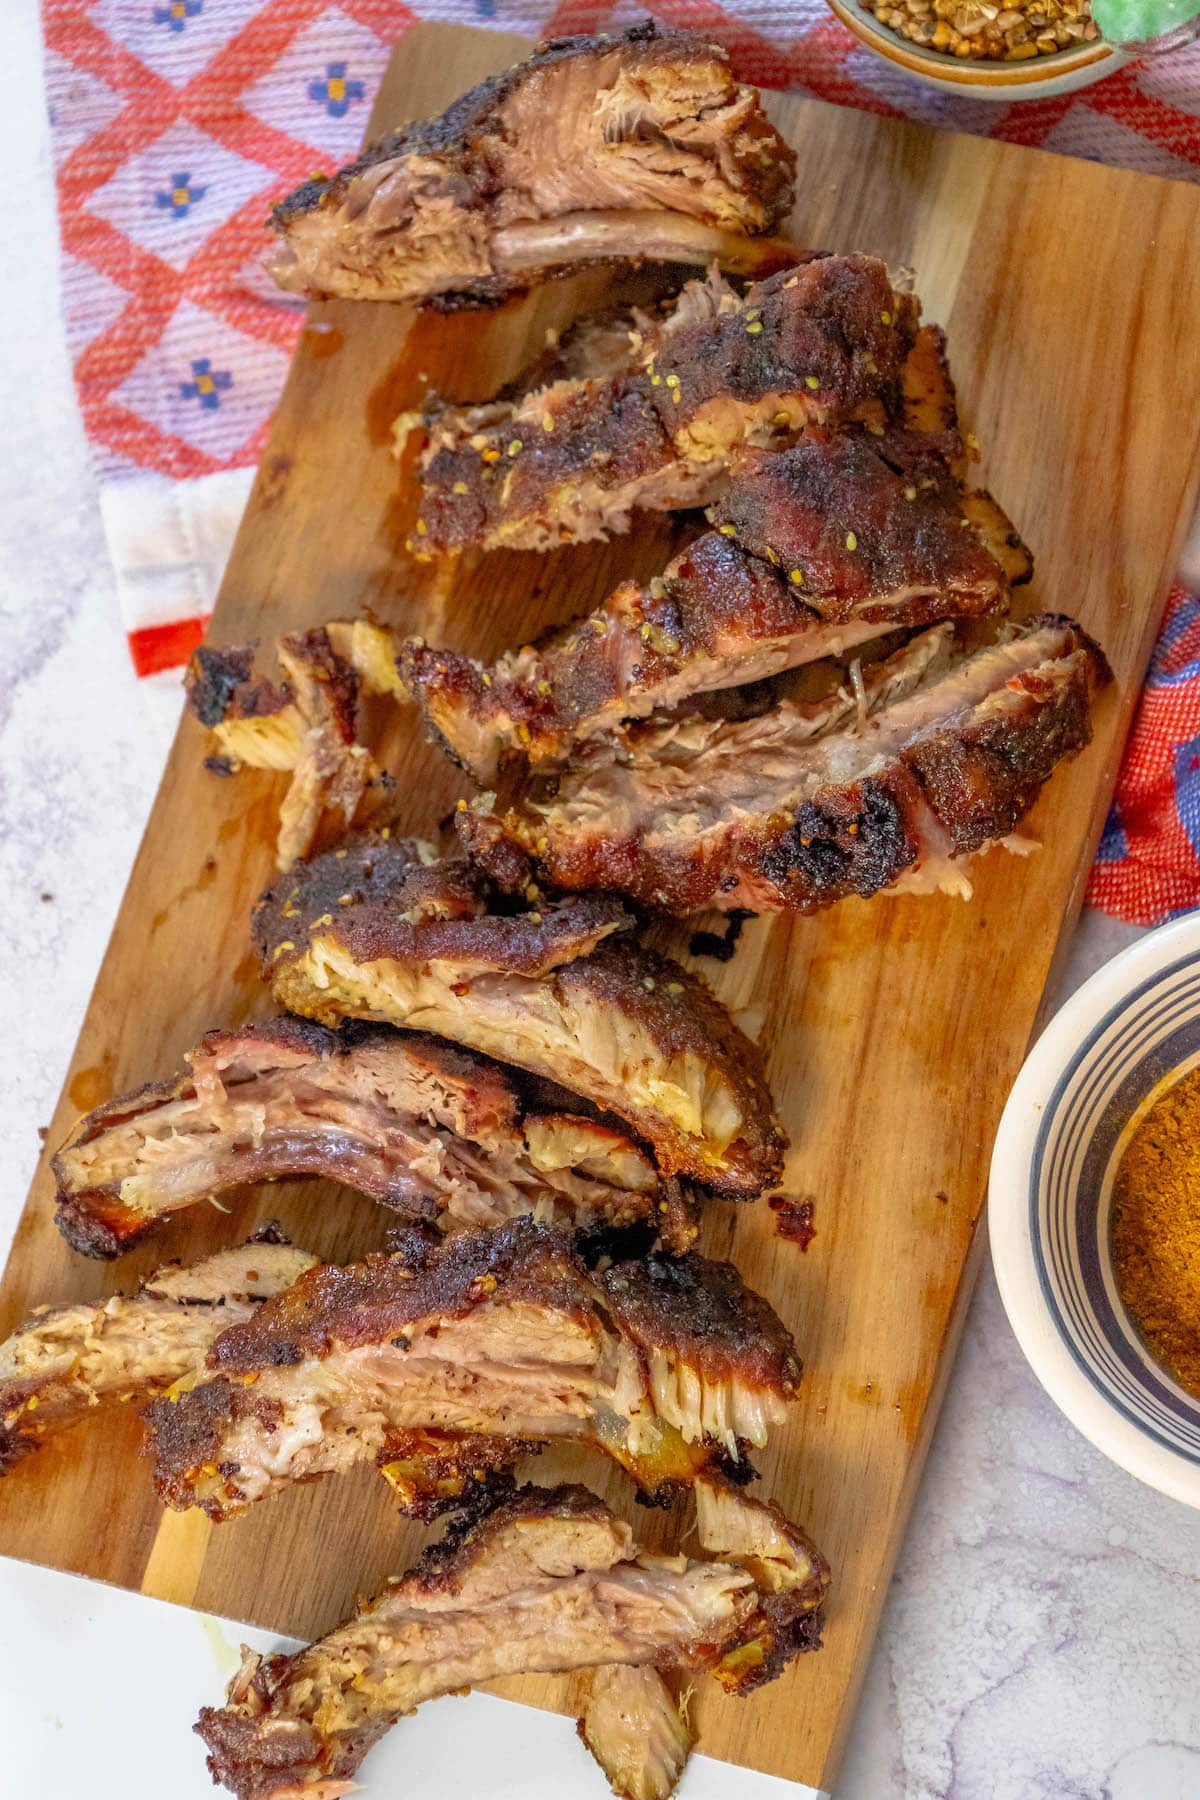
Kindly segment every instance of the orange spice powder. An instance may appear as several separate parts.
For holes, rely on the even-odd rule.
[[[1123,1154],[1114,1183],[1111,1234],[1114,1273],[1118,1289],[1149,1352],[1184,1389],[1200,1399],[1200,1072],[1197,1068],[1162,1095],[1142,1120]]]

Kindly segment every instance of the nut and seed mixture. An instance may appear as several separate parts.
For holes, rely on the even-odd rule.
[[[1098,39],[1099,33],[1090,11],[1090,0],[1023,0],[1022,4],[1001,5],[992,0],[865,0],[877,20],[917,44],[961,59],[1022,61]]]

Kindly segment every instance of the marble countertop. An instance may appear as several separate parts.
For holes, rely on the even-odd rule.
[[[1142,1487],[1105,1461],[1061,1419],[1025,1367],[987,1273],[980,1284],[884,1616],[838,1791],[842,1800],[1195,1800],[1200,1790],[1200,1516]],[[160,770],[164,746],[149,728],[128,662],[59,324],[58,263],[33,0],[21,0],[12,19],[6,106],[0,112],[0,153],[15,200],[0,217],[0,415],[5,420],[0,498],[0,871],[9,919],[5,1030],[0,1035],[0,1246],[10,1236],[109,931]],[[67,1577],[0,1560],[0,1729],[8,1792],[42,1800],[109,1800],[197,1800],[211,1791],[190,1726],[200,1698],[215,1697],[232,1660],[233,1627]],[[585,1800],[598,1786],[566,1723],[478,1697],[425,1709],[374,1756],[369,1788],[437,1800],[479,1792],[533,1800]],[[800,1791],[699,1760],[684,1784],[689,1800],[766,1800]],[[1121,946],[1130,934],[1096,917],[1084,922],[1068,982]]]

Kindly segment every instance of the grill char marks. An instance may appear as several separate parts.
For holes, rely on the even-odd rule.
[[[450,1231],[494,1224],[526,1211],[563,1223],[621,1226],[659,1218],[655,1171],[637,1145],[611,1125],[563,1107],[526,1107],[512,1075],[495,1064],[423,1034],[400,1034],[386,1027],[352,1026],[336,1033],[310,1021],[288,1019],[208,1034],[178,1077],[109,1101],[82,1120],[55,1158],[59,1228],[73,1247],[88,1255],[114,1256],[129,1248],[176,1211],[255,1182],[322,1176],[345,1184],[416,1220]],[[688,1241],[688,1214],[672,1211],[668,1222]]]
[[[431,737],[484,788],[496,785],[506,760],[523,758],[534,764],[567,756],[575,746],[630,719],[730,684],[756,680],[796,662],[837,652],[857,634],[840,630],[830,633],[770,566],[747,557],[728,539],[709,532],[679,554],[649,588],[622,583],[594,614],[550,635],[540,644],[508,653],[490,668],[456,652],[410,642],[399,648],[399,662]]]
[[[618,902],[593,895],[508,916],[483,912],[465,863],[439,865],[449,894],[462,900],[458,917],[441,917],[410,903],[411,845],[375,839],[307,864],[262,897],[254,917],[255,942],[278,1001],[288,1009],[333,1025],[348,1017],[377,1019],[433,1032],[565,1085],[624,1121],[652,1149],[660,1174],[685,1177],[731,1197],[752,1196],[777,1179],[784,1147],[757,1051],[697,978],[633,942],[614,942],[634,921]],[[412,877],[429,895],[441,891],[439,867],[421,866]]]
[[[987,493],[962,486],[966,457],[940,331],[926,325],[918,333],[901,371],[896,421],[885,429],[809,430],[793,447],[776,453],[748,450],[735,462],[727,491],[712,511],[717,528],[693,542],[646,589],[626,582],[590,615],[486,666],[366,620],[330,622],[318,636],[365,692],[418,702],[431,737],[482,786],[494,786],[509,755],[534,763],[566,756],[572,747],[619,724],[735,684],[753,684],[786,668],[845,653],[886,631],[1002,609],[1010,588],[1030,578],[1031,558],[1006,516]],[[249,651],[203,651],[193,673],[193,705],[215,731],[217,748],[272,767],[296,769],[304,735],[296,703],[267,677],[254,677]],[[628,352],[627,334],[650,323],[639,316],[588,321],[555,353],[563,367],[544,370],[546,381],[592,363],[607,371]]]
[[[674,1358],[717,1382],[742,1375],[764,1390],[793,1390],[802,1372],[791,1340],[768,1302],[746,1287],[734,1265],[692,1253],[679,1259],[656,1255],[613,1265],[600,1277],[610,1312],[618,1327],[649,1357],[655,1353]]]
[[[842,621],[852,616],[876,619],[882,630],[898,622],[888,608],[906,600],[935,601],[940,596],[964,617],[1002,607],[1009,587],[1005,572],[982,537],[964,525],[963,490],[945,461],[917,434],[895,429],[879,437],[850,429],[832,436],[814,433],[778,456],[749,451],[727,493],[716,504],[714,517],[747,553],[774,563],[823,621]]]
[[[271,270],[281,287],[319,297],[430,301],[448,306],[488,303],[581,262],[656,258],[703,264],[712,257],[744,270],[780,264],[780,246],[755,244],[746,237],[777,225],[790,209],[795,156],[767,120],[756,92],[734,82],[725,53],[703,37],[646,24],[615,38],[573,37],[542,45],[532,57],[468,91],[437,118],[415,122],[371,145],[333,178],[312,178],[273,210],[278,243]]]
[[[439,1457],[476,1435],[490,1441],[490,1467],[504,1462],[498,1446],[509,1442],[514,1460],[532,1444],[567,1438],[614,1455],[649,1495],[666,1494],[705,1468],[740,1462],[743,1443],[762,1444],[799,1384],[800,1366],[790,1335],[767,1305],[747,1290],[731,1267],[689,1255],[677,1266],[661,1258],[591,1272],[581,1262],[570,1232],[518,1222],[433,1246],[418,1233],[399,1252],[347,1267],[314,1269],[262,1316],[257,1330],[237,1327],[217,1340],[207,1357],[211,1379],[175,1404],[156,1402],[146,1412],[155,1436],[157,1490],[173,1506],[199,1504],[219,1519],[287,1483],[369,1462],[407,1464],[396,1489],[430,1487]]]
[[[216,647],[201,645],[193,654],[188,666],[186,684],[190,708],[204,727],[215,729],[224,724],[281,714],[289,706],[291,697],[288,692],[256,674],[254,668],[255,645]],[[290,732],[294,727],[290,720],[286,729]],[[231,745],[226,743],[221,747],[231,749]]]
[[[582,1669],[595,1663],[716,1673],[729,1684],[738,1665],[768,1679],[791,1657],[816,1644],[829,1571],[816,1549],[772,1507],[738,1498],[735,1511],[746,1552],[670,1559],[639,1551],[629,1528],[584,1488],[521,1489],[478,1519],[462,1521],[408,1575],[395,1580],[329,1637],[292,1656],[266,1659],[248,1651],[222,1709],[204,1708],[196,1728],[209,1749],[209,1771],[242,1800],[298,1800],[305,1794],[324,1800],[348,1791],[367,1751],[401,1715],[451,1689],[509,1673]],[[786,1648],[777,1624],[785,1595],[793,1614]],[[758,1554],[764,1543],[776,1551],[787,1546],[771,1565]]]
[[[0,1474],[7,1473],[21,1457],[98,1406],[142,1401],[199,1372],[212,1341],[228,1326],[248,1317],[264,1300],[282,1290],[314,1263],[313,1257],[268,1234],[237,1249],[218,1253],[188,1269],[167,1266],[149,1277],[138,1292],[99,1303],[41,1309],[0,1347]]]
[[[954,863],[1013,831],[1057,765],[1089,743],[1091,700],[1111,677],[1101,651],[1073,621],[1050,615],[1030,621],[1000,645],[949,661],[943,627],[928,635],[936,652],[922,669],[920,637],[869,676],[864,702],[872,713],[861,729],[843,724],[853,702],[835,697],[823,733],[819,714],[784,703],[763,718],[729,724],[685,720],[661,727],[631,728],[616,747],[598,745],[550,783],[532,783],[513,805],[490,810],[486,795],[459,817],[463,836],[497,878],[612,891],[681,916],[707,908],[814,911],[854,893],[866,898],[901,880],[963,885]]]
[[[510,401],[431,413],[429,443],[421,458],[422,501],[420,554],[439,548],[552,548],[565,541],[589,541],[627,530],[635,509],[660,510],[704,504],[723,488],[733,459],[747,446],[782,448],[808,426],[882,417],[899,405],[899,381],[916,332],[917,303],[893,288],[885,266],[870,256],[821,256],[751,287],[742,302],[720,283],[688,283],[671,315],[631,347],[627,367],[602,379],[561,380]]]
[[[513,1467],[519,1460],[538,1454],[542,1447],[537,1441],[479,1433],[463,1434],[417,1429],[390,1432],[376,1460],[380,1472],[395,1496],[403,1515],[427,1523],[445,1514],[477,1509],[514,1487]]]

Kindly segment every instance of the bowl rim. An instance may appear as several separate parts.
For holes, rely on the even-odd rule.
[[[846,27],[874,50],[912,73],[936,78],[963,89],[1013,89],[1032,88],[1106,60],[1124,61],[1121,51],[1100,39],[1014,63],[989,59],[960,59],[940,51],[913,44],[880,22],[871,11],[856,0],[826,0],[830,8]]]
[[[1200,911],[1153,930],[1108,961],[1075,991],[1050,1021],[1028,1055],[1006,1103],[994,1145],[988,1185],[988,1227],[992,1260],[1004,1309],[1020,1347],[1042,1387],[1076,1429],[1120,1467],[1157,1490],[1189,1506],[1200,1508],[1200,1470],[1194,1462],[1149,1439],[1079,1367],[1050,1312],[1039,1278],[1030,1228],[1029,1188],[1035,1147],[1043,1112],[1079,1044],[1097,1024],[1138,1001],[1141,986],[1173,962],[1200,955]]]

